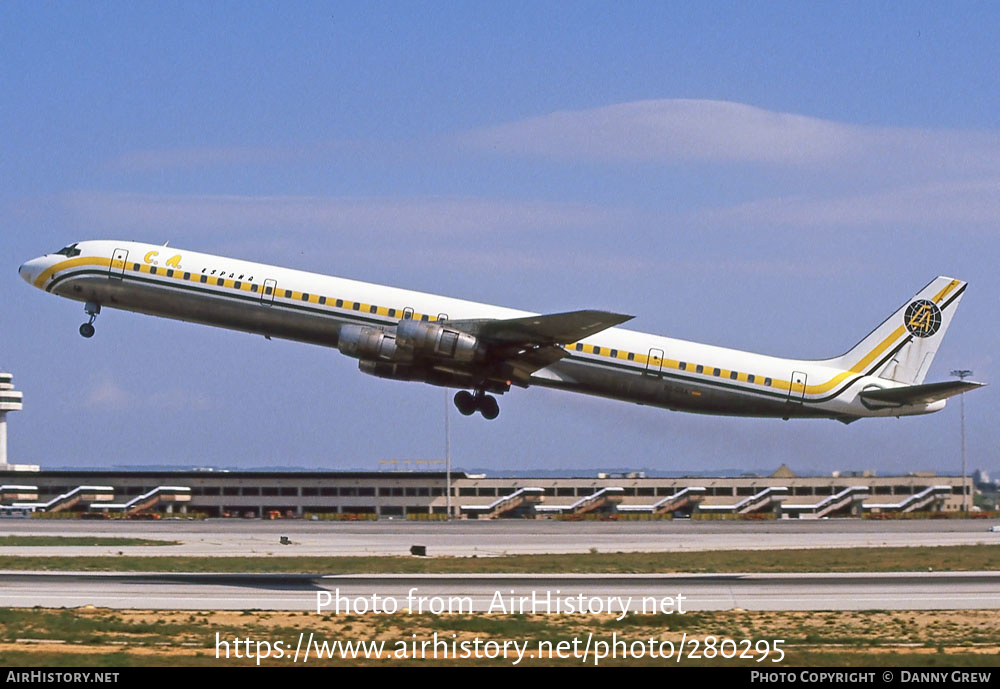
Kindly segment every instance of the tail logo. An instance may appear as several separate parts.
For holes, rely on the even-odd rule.
[[[921,299],[913,302],[907,307],[904,316],[905,325],[908,331],[915,336],[923,338],[932,336],[939,330],[941,323],[941,312],[939,307],[931,301]]]

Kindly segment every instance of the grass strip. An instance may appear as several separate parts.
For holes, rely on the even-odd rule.
[[[633,640],[680,643],[683,635],[701,642],[695,653],[690,645],[683,659],[654,659],[647,655],[601,659],[600,666],[665,665],[700,665],[768,667],[871,666],[957,667],[994,665],[1000,646],[1000,630],[995,623],[995,611],[846,611],[840,612],[712,611],[669,616],[636,614],[619,623],[612,615],[513,615],[509,616],[343,615],[269,611],[157,611],[97,609],[51,610],[38,608],[29,610],[0,610],[0,663],[27,666],[103,665],[120,667],[149,665],[194,666],[255,665],[256,659],[216,656],[217,639],[228,640],[232,651],[234,638],[283,643],[291,651],[300,634],[313,635],[318,642],[380,640],[388,651],[435,638],[514,640],[538,650],[541,641],[593,638]],[[312,656],[309,665],[512,665],[512,659],[398,658],[320,658]],[[733,652],[745,642],[724,645],[722,639],[768,642],[779,640],[786,655],[781,663],[759,662],[760,653],[744,657]],[[595,666],[594,656],[560,659],[528,655],[522,665]],[[264,659],[262,666],[294,666],[291,654]]]
[[[390,573],[410,574],[517,573],[799,573],[927,571],[977,571],[1000,570],[1000,545],[901,547],[836,549],[803,549],[768,551],[741,550],[694,552],[553,554],[549,555],[518,555],[486,558],[464,557],[311,557],[83,556],[0,556],[0,569],[15,570],[154,572],[290,573],[343,574]]]

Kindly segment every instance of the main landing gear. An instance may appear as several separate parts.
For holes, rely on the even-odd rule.
[[[87,339],[91,337],[95,334],[95,330],[93,323],[101,310],[100,304],[93,302],[86,302],[85,307],[85,311],[90,317],[88,322],[81,325],[79,329],[80,334]]]
[[[463,390],[455,394],[454,403],[461,414],[467,416],[479,411],[485,419],[490,420],[497,418],[499,414],[499,406],[496,398],[486,394],[481,390],[476,391],[475,395],[467,391]]]

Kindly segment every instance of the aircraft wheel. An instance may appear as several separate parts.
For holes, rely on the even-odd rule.
[[[82,336],[86,338],[90,338],[95,334],[95,330],[94,326],[90,323],[85,323],[80,326],[79,331]]]
[[[454,403],[460,413],[465,416],[468,416],[476,412],[477,402],[474,396],[467,391],[463,390],[457,393],[454,397]]]
[[[499,414],[499,406],[497,400],[491,396],[484,396],[480,401],[480,412],[485,419],[490,420],[497,418]]]

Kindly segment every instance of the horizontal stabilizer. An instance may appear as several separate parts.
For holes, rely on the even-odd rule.
[[[455,321],[448,321],[449,325],[474,335],[493,345],[537,346],[542,345],[563,345],[575,342],[630,320],[632,316],[596,310],[582,310],[563,313],[533,316],[510,319]]]
[[[938,401],[984,386],[986,384],[969,381],[947,381],[943,382],[885,389],[867,390],[861,392],[861,398],[870,401],[905,405],[916,404],[928,404]]]

